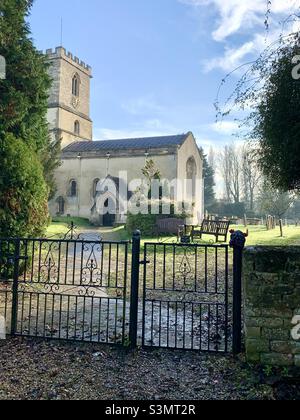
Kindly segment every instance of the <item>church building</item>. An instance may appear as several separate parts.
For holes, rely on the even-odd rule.
[[[61,165],[56,171],[57,193],[49,204],[51,216],[64,215],[87,218],[96,225],[112,226],[125,223],[128,212],[128,204],[136,190],[128,187],[133,181],[143,178],[142,170],[150,159],[159,171],[162,180],[169,182],[169,196],[173,203],[183,202],[189,204],[192,214],[193,223],[200,223],[204,214],[203,158],[192,133],[156,137],[97,141],[93,140],[93,123],[90,117],[90,86],[92,75],[92,68],[61,47],[54,50],[47,50],[46,54],[50,64],[49,71],[53,82],[49,97],[48,116],[49,129],[52,137],[62,139],[62,154]],[[190,189],[185,185],[191,185]]]

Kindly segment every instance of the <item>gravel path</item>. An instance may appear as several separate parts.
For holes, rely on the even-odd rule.
[[[156,350],[152,351],[139,350],[132,352],[122,348],[93,345],[83,345],[22,339],[11,339],[0,342],[0,400],[13,399],[38,400],[42,399],[51,400],[121,400],[125,399],[142,400],[178,399],[199,400],[273,399],[273,392],[271,387],[261,384],[258,376],[242,362],[229,357],[202,355],[190,352]]]

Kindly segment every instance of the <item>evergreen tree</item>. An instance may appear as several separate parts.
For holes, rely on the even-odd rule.
[[[0,55],[6,59],[6,80],[0,80],[0,194],[2,198],[2,208],[0,216],[0,235],[6,234],[10,236],[41,233],[46,220],[47,211],[45,206],[39,204],[47,202],[49,195],[54,188],[53,177],[53,171],[58,161],[59,143],[51,144],[46,117],[47,113],[48,92],[51,85],[51,81],[48,74],[45,56],[36,50],[30,37],[30,29],[27,21],[32,5],[32,0],[0,0]],[[28,176],[24,178],[19,170],[12,174],[11,168],[17,168],[18,162],[25,170],[22,160],[29,165],[25,172]],[[11,209],[19,207],[3,205],[3,197],[9,197],[10,202],[19,203],[21,210],[16,213]],[[11,223],[9,232],[5,222],[15,215],[17,223]],[[31,180],[35,181],[40,190],[30,189]],[[30,197],[30,203],[22,198],[28,193]],[[32,217],[32,210],[35,205],[35,217]],[[37,229],[32,229],[33,222]],[[10,145],[14,143],[15,151]],[[32,166],[31,162],[35,162],[35,168]],[[24,223],[28,224],[26,230]],[[39,217],[42,224],[38,222]],[[32,173],[30,179],[30,169]]]
[[[17,139],[11,134],[7,134],[1,141],[0,168],[1,166],[0,177],[0,237],[35,237],[42,234],[48,222],[48,188],[44,180],[43,173],[43,168],[37,156],[24,141]]]
[[[299,108],[300,92],[299,73],[296,74],[297,79],[293,78],[293,58],[299,55],[299,43],[294,46],[283,48],[278,52],[278,57],[273,61],[268,78],[264,87],[265,91],[259,100],[258,104],[255,111],[252,115],[254,124],[253,139],[259,143],[258,161],[263,171],[275,189],[288,190],[300,190],[300,162],[299,129],[300,125]]]
[[[203,155],[203,166],[204,176],[203,174],[204,180],[204,200],[205,208],[208,210],[214,205],[216,200],[215,189],[215,172],[213,168],[209,165],[208,160],[206,155]]]

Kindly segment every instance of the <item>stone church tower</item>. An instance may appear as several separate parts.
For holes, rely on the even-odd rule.
[[[46,51],[46,55],[50,64],[49,73],[53,81],[52,87],[50,92],[48,108],[48,121],[51,136],[61,138],[63,148],[72,143],[78,141],[92,141],[93,124],[90,115],[90,83],[92,76],[92,71],[91,67],[87,65],[61,47],[58,47],[54,50],[50,49]]]

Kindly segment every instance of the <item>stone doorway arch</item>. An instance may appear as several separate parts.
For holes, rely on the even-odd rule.
[[[107,209],[107,212],[104,211],[103,214],[103,226],[106,227],[112,227],[115,225],[116,219],[116,202],[110,197],[108,197],[104,203],[104,210]]]

